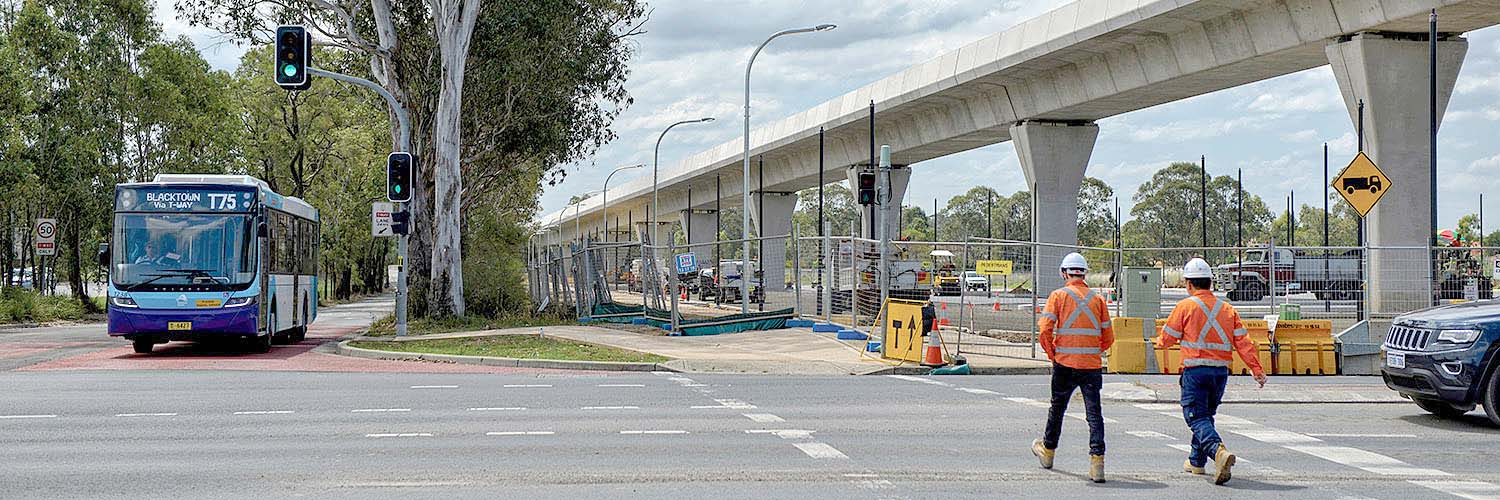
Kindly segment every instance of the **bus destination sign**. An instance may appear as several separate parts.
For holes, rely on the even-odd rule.
[[[173,212],[249,212],[254,206],[254,192],[246,190],[231,190],[215,188],[205,189],[182,187],[126,187],[122,186],[117,188],[116,211]]]

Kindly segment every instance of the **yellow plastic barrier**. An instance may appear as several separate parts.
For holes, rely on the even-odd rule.
[[[1273,356],[1267,323],[1263,320],[1242,320],[1250,339],[1256,343],[1258,360],[1263,370],[1270,374],[1291,375],[1329,375],[1338,374],[1336,346],[1331,333],[1331,320],[1292,320],[1278,321],[1276,335],[1277,353]],[[1177,345],[1165,350],[1155,350],[1158,366],[1164,374],[1181,373],[1181,353]],[[1231,373],[1245,375],[1251,374],[1249,368],[1236,353],[1231,364]],[[1165,324],[1165,319],[1157,319],[1156,324],[1156,334],[1160,335],[1161,329]]]

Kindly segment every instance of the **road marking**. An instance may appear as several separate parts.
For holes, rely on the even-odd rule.
[[[1259,441],[1272,444],[1283,444],[1306,443],[1321,442],[1321,440],[1307,435],[1278,429],[1261,426],[1255,426],[1260,428],[1242,429],[1231,429],[1230,432]]]
[[[58,416],[54,414],[49,414],[43,415],[37,414],[39,415],[0,415],[0,419],[26,419],[49,418],[55,418]]]
[[[456,385],[415,385],[410,387],[412,389],[455,389],[459,387]]]
[[[784,422],[785,420],[782,418],[773,414],[753,413],[755,414],[742,414],[747,418],[755,422],[762,423]]]
[[[496,432],[487,432],[486,435],[491,436],[531,436],[550,435],[554,435],[555,431],[500,431]]]
[[[1170,440],[1175,439],[1172,436],[1158,432],[1152,431],[1127,431],[1127,434],[1142,438],[1153,439]]]
[[[1006,397],[1001,399],[1018,403],[1037,408],[1050,410],[1050,403],[1044,402],[1022,397]],[[1066,412],[1064,416],[1082,421],[1087,421],[1086,416],[1076,412]],[[1102,421],[1107,424],[1118,423],[1118,421],[1109,417],[1102,417]]]
[[[607,388],[615,388],[638,387],[645,387],[645,384],[600,384],[596,387]]]
[[[370,409],[356,409],[350,412],[407,412],[412,411],[408,408],[372,408]]]
[[[732,407],[721,405],[699,405],[695,406],[691,406],[690,409],[732,409]]]
[[[793,443],[794,446],[809,456],[813,458],[823,459],[827,458],[832,459],[848,459],[849,457],[831,446],[820,442],[813,442],[809,443]]]
[[[1413,434],[1359,434],[1323,433],[1308,433],[1307,436],[1323,438],[1415,438],[1419,436]]]
[[[1133,405],[1138,408],[1149,411],[1155,411],[1157,412],[1169,410],[1181,410],[1181,406],[1177,404],[1172,404],[1153,403],[1149,404],[1139,404]]]
[[[159,416],[177,416],[179,413],[122,413],[120,414],[116,414],[115,417],[136,417]]]
[[[524,407],[476,407],[474,408],[468,408],[467,411],[523,411],[528,409]]]
[[[1475,481],[1444,481],[1414,480],[1408,482],[1421,486],[1470,500],[1500,500],[1500,487],[1494,484]]]
[[[583,410],[629,410],[640,409],[639,407],[635,406],[588,406],[580,408]]]
[[[682,430],[625,430],[620,432],[620,434],[625,435],[675,435],[688,434],[688,431]]]
[[[949,383],[920,377],[904,375],[887,375],[887,377],[908,381],[917,382],[945,387],[953,387],[953,385]]]
[[[783,439],[809,439],[814,431],[812,430],[789,429],[767,430],[752,429],[744,431],[748,434],[771,434],[779,437]]]
[[[989,390],[983,389],[979,389],[963,387],[956,388],[956,390],[964,392],[973,394],[990,395],[1000,395],[997,392]]]
[[[1326,446],[1283,446],[1289,449],[1344,465],[1383,475],[1438,476],[1451,476],[1451,474],[1439,470],[1414,467],[1402,461],[1380,454],[1350,447]]]
[[[553,386],[549,384],[508,384],[503,386],[503,388],[549,388]]]
[[[879,474],[869,473],[847,473],[842,476],[849,478],[876,478],[880,477]]]
[[[433,437],[434,435],[430,433],[381,433],[377,434],[365,434],[366,437],[374,438],[397,437]]]
[[[295,411],[287,410],[264,410],[262,411],[241,411],[233,412],[234,415],[258,415],[281,414],[291,414]]]
[[[715,399],[716,402],[725,407],[735,409],[757,409],[755,405],[736,399]]]

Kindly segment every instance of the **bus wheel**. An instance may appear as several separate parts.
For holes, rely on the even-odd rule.
[[[153,351],[154,341],[148,338],[136,338],[132,343],[134,352],[140,354],[148,354]]]
[[[249,351],[256,353],[266,353],[271,351],[273,335],[266,335],[249,338]]]

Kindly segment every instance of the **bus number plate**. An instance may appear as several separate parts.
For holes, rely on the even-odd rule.
[[[168,331],[190,331],[192,328],[192,322],[168,322]]]

